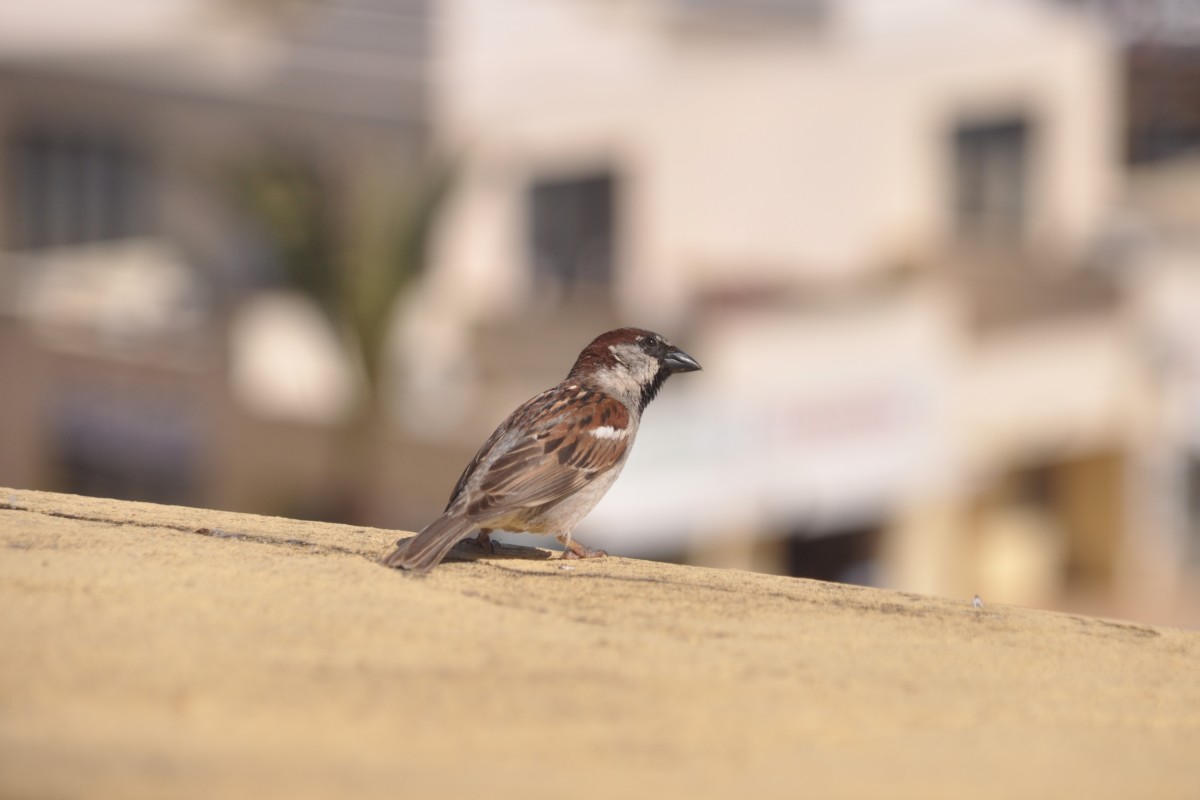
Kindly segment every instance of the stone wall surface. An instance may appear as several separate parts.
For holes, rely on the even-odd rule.
[[[1195,797],[1200,777],[1200,634],[1137,624],[733,571],[719,571],[618,558],[566,563],[539,549],[508,547],[486,557],[467,548],[423,579],[387,570],[374,563],[397,535],[389,531],[0,488],[0,797],[611,797],[615,795],[715,797]]]

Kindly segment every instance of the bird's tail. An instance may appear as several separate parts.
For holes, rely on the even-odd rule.
[[[474,528],[476,524],[461,518],[444,515],[428,525],[414,537],[400,543],[391,553],[380,561],[384,566],[416,572],[427,572],[440,563],[454,546]]]

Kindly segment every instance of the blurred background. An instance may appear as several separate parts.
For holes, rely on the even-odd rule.
[[[526,397],[559,381],[583,344],[621,323],[657,329],[695,356],[706,370],[674,379],[651,408],[626,474],[580,530],[580,539],[618,554],[757,570],[1200,627],[1200,3],[1187,0],[229,0],[51,0],[0,5],[0,484],[419,530],[440,511],[461,468],[497,422]]]

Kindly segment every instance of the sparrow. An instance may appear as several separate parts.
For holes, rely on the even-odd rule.
[[[566,548],[563,558],[594,558],[608,555],[572,539],[573,530],[614,484],[631,452],[642,414],[671,374],[701,370],[699,362],[655,332],[629,327],[603,333],[583,349],[564,381],[530,399],[510,414],[483,444],[457,481],[443,514],[410,539],[397,541],[397,547],[380,562],[386,566],[424,574],[439,564],[461,539],[478,529],[477,543],[490,547],[493,529],[554,535]]]

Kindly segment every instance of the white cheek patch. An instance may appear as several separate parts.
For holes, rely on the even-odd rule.
[[[628,436],[628,430],[624,428],[618,429],[611,426],[599,426],[589,432],[595,437],[601,439],[622,439]]]

